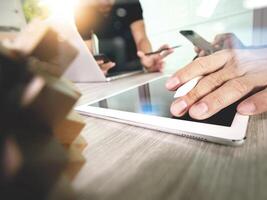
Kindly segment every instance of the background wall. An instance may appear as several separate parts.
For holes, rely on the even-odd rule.
[[[0,0],[0,29],[1,27],[4,29],[5,29],[4,27],[12,27],[12,29],[19,30],[26,25],[26,23],[22,9],[21,2],[20,0]]]
[[[144,16],[149,37],[153,45],[153,48],[156,49],[163,44],[168,43],[166,44],[174,45],[181,44],[182,48],[176,50],[175,53],[166,59],[166,72],[171,73],[191,61],[195,54],[193,50],[193,46],[184,37],[179,34],[179,30],[188,29],[193,29],[209,41],[212,41],[215,35],[219,33],[232,32],[236,34],[244,43],[248,45],[252,43],[253,13],[252,11],[244,8],[243,3],[244,0],[140,0],[144,11]],[[25,25],[25,21],[22,14],[22,9],[20,5],[20,0],[0,0],[1,7],[0,10],[0,26],[11,26],[19,29]],[[200,17],[196,14],[198,10],[204,2],[208,2],[210,4],[215,1],[219,2],[212,16],[208,18]]]
[[[190,62],[194,55],[193,46],[179,34],[179,30],[188,29],[193,29],[209,41],[212,41],[215,35],[219,33],[232,32],[236,34],[244,43],[248,45],[252,43],[253,13],[253,11],[244,8],[243,4],[243,0],[220,0],[212,16],[208,18],[200,17],[196,13],[204,1],[207,2],[217,1],[219,0],[140,0],[144,11],[144,16],[149,37],[155,49],[166,43],[172,45],[182,44],[182,48],[176,50],[174,54],[167,59],[166,73],[170,73]]]

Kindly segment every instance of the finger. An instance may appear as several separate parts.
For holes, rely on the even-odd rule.
[[[227,81],[237,77],[236,72],[230,67],[226,67],[201,79],[195,88],[188,93],[188,94],[183,97],[179,98],[172,104],[171,109],[172,113],[176,116],[180,116],[184,115],[187,110],[194,104],[200,100],[202,98],[212,92],[223,84]],[[179,105],[181,101],[184,101],[182,105],[186,105],[187,109],[181,109],[179,111]]]
[[[173,53],[175,51],[172,49],[164,51],[160,54],[161,58],[162,59],[163,59]]]
[[[162,60],[163,59],[174,52],[174,50],[172,49],[168,49],[170,50],[166,50],[160,53],[153,55],[147,56],[144,52],[140,51],[137,52],[138,57],[142,60],[142,64],[147,68],[153,66],[151,65],[155,65],[154,63],[158,62],[158,60]],[[168,45],[164,45],[158,50],[167,49],[170,47]]]
[[[235,45],[234,46],[235,41],[234,43],[236,36],[234,34],[230,33],[224,33],[226,34],[221,34],[216,36],[214,42],[212,44],[217,50],[220,49],[226,49],[230,48],[230,49],[234,47]]]
[[[162,72],[160,73],[164,72],[164,68],[165,64],[163,63],[161,67],[159,67],[159,72]]]
[[[206,57],[202,57],[198,58],[188,65],[177,72],[167,81],[166,86],[168,90],[176,90],[178,87],[192,79],[198,76],[205,75],[218,70],[218,69],[222,68],[233,55],[230,51],[225,50],[220,52],[219,52]]]
[[[162,72],[164,67],[165,63],[164,61],[161,61],[156,64],[154,72]]]
[[[104,63],[104,61],[103,60],[99,60],[97,61],[96,61],[98,65],[103,65]]]
[[[199,57],[203,57],[206,56],[207,53],[205,52],[207,51],[201,50],[198,55]]]
[[[252,96],[248,98],[239,104],[237,110],[240,114],[245,115],[255,115],[260,114],[266,112],[267,112],[267,88],[260,92],[259,92]]]
[[[195,46],[194,49],[197,54],[199,54],[201,50],[200,48]]]
[[[224,38],[222,34],[218,34],[220,35],[216,35],[213,42],[212,43],[213,46],[217,45],[222,43],[223,39]]]
[[[163,62],[165,61],[160,61],[151,66],[147,67],[146,68],[148,72],[160,72],[163,68],[165,63]]]
[[[103,74],[106,76],[108,73],[108,71],[106,71],[102,70]]]
[[[142,58],[141,61],[142,65],[146,68],[149,69],[147,68],[151,68],[155,66],[155,62],[153,58],[149,57],[151,58]]]
[[[140,51],[139,52],[138,50],[137,55],[139,58],[143,58],[146,57],[144,52]]]
[[[212,44],[212,45],[216,45],[217,44],[221,45],[227,37],[231,37],[231,33],[223,33],[225,34],[220,34],[216,35]]]
[[[234,38],[229,36],[230,37],[226,37],[223,43],[222,48],[227,49],[231,49],[235,48],[235,43]]]
[[[141,61],[144,67],[149,68],[155,67],[158,62],[162,62],[162,60],[160,54],[156,54],[154,55],[146,56],[142,58],[141,57]]]
[[[162,50],[166,49],[170,49],[170,46],[166,44],[164,45],[163,45],[158,49],[159,51]]]
[[[116,64],[112,62],[111,62],[101,65],[101,70],[103,71],[107,71],[115,66]]]
[[[226,83],[221,87],[210,94],[206,96],[202,99],[196,104],[191,107],[189,111],[190,116],[193,118],[201,120],[206,119],[210,117],[218,112],[242,98],[254,89],[254,87],[251,81],[252,80],[247,77],[242,77],[240,78],[231,80]]]
[[[222,45],[221,45],[215,44],[217,45],[213,45],[213,47],[215,51],[218,51],[222,49]]]

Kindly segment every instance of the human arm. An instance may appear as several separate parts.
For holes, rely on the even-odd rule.
[[[164,66],[164,58],[171,54],[174,51],[170,49],[158,54],[147,56],[146,53],[148,53],[152,51],[151,43],[150,42],[146,33],[144,21],[143,20],[139,20],[134,22],[131,24],[131,29],[137,49],[137,54],[140,59],[142,64],[145,68],[147,71],[151,72],[162,71]],[[158,50],[163,49],[168,49],[169,47],[168,45],[164,45]]]

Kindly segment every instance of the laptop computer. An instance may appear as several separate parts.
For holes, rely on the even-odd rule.
[[[63,20],[53,18],[49,20],[55,30],[56,30],[60,33],[74,45],[79,52],[77,57],[65,73],[64,76],[72,81],[77,83],[94,82],[105,82],[127,77],[142,73],[142,70],[127,72],[118,73],[112,74],[108,77],[104,75],[89,49],[88,48],[79,33],[76,27],[74,20],[63,21]]]

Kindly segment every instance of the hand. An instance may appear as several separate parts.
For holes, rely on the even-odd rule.
[[[223,50],[206,57],[200,57],[179,71],[168,80],[166,87],[170,90],[175,90],[188,81],[198,76],[204,76],[193,90],[186,95],[175,100],[171,107],[171,113],[175,116],[182,116],[189,111],[190,117],[197,119],[202,120],[210,117],[226,107],[245,97],[246,99],[239,104],[237,110],[240,114],[247,115],[256,115],[267,111],[267,49],[259,49],[255,50]]]
[[[102,59],[101,61],[97,61],[97,63],[100,67],[102,71],[104,74],[105,75],[107,75],[108,71],[112,68],[115,67],[116,64],[113,62],[104,63],[104,62]]]
[[[169,55],[173,53],[174,50],[172,49],[167,45],[163,45],[159,50],[165,49],[169,49],[158,54],[146,56],[144,52],[140,51],[139,50],[137,54],[140,59],[142,64],[146,69],[149,72],[162,72],[162,71],[164,67],[164,63],[163,59]]]
[[[220,34],[216,36],[212,44],[212,45],[216,52],[217,51],[225,49],[240,49],[244,48],[244,47],[243,43],[239,40],[235,34],[231,33],[223,33],[225,34]],[[200,57],[206,56],[207,54],[207,52],[202,49],[195,47],[195,51],[198,55]]]

